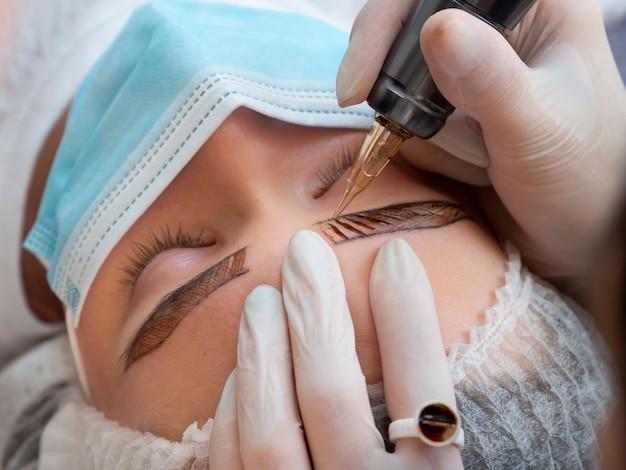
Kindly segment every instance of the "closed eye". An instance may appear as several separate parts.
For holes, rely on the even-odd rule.
[[[211,234],[203,230],[194,234],[184,230],[179,226],[176,232],[172,231],[169,226],[165,226],[160,233],[153,233],[143,242],[137,242],[133,248],[133,252],[122,269],[124,275],[121,283],[134,286],[140,275],[150,262],[160,254],[171,249],[182,248],[203,248],[213,245],[215,241]]]
[[[361,143],[359,141],[357,146],[343,146],[337,156],[316,172],[315,176],[316,182],[313,194],[314,200],[323,196],[353,165],[358,155]]]

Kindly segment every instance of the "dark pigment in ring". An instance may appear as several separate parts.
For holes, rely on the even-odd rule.
[[[419,420],[419,427],[424,436],[434,442],[443,442],[453,436],[457,426],[456,419],[448,408],[440,405],[430,405],[425,408],[420,415]]]

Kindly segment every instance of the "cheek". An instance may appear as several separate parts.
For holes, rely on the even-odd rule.
[[[240,309],[228,308],[217,305],[199,307],[182,322],[166,343],[147,357],[135,363],[117,387],[114,401],[116,406],[108,411],[113,418],[134,429],[148,431],[171,440],[179,440],[185,428],[196,420],[201,425],[212,416],[219,400],[224,381],[236,365],[236,344]]]
[[[236,364],[236,346],[241,307],[239,301],[235,304],[232,299],[243,298],[243,286],[224,286],[224,294],[213,302],[200,305],[182,321],[165,343],[149,355],[137,361],[115,384],[106,402],[97,406],[110,418],[125,426],[142,431],[147,431],[170,440],[180,440],[182,434],[188,425],[196,421],[201,425],[213,414],[218,403],[225,380]]]
[[[85,303],[78,328],[76,332],[78,347],[84,368],[89,389],[91,402],[100,410],[105,410],[114,406],[112,402],[120,377],[118,346],[117,340],[122,322],[121,314],[124,308],[125,301],[108,281],[106,273],[99,273],[92,286]]]

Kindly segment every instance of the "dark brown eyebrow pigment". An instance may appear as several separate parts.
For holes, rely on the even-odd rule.
[[[200,273],[180,287],[164,296],[140,328],[121,358],[125,371],[134,362],[162,345],[178,325],[190,311],[204,300],[214,291],[235,278],[247,273],[249,270],[244,266],[246,249],[244,248],[229,256],[213,266]]]
[[[339,244],[371,236],[395,232],[427,229],[443,227],[464,219],[471,217],[463,207],[459,204],[447,201],[422,201],[393,205],[361,212],[348,214],[324,221],[319,224],[322,232],[326,239],[335,244]]]

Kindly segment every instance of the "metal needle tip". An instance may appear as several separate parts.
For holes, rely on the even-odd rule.
[[[358,193],[357,191],[354,191],[354,187],[352,185],[346,189],[338,205],[333,214],[333,218],[340,216],[345,210],[350,203],[351,203]]]

